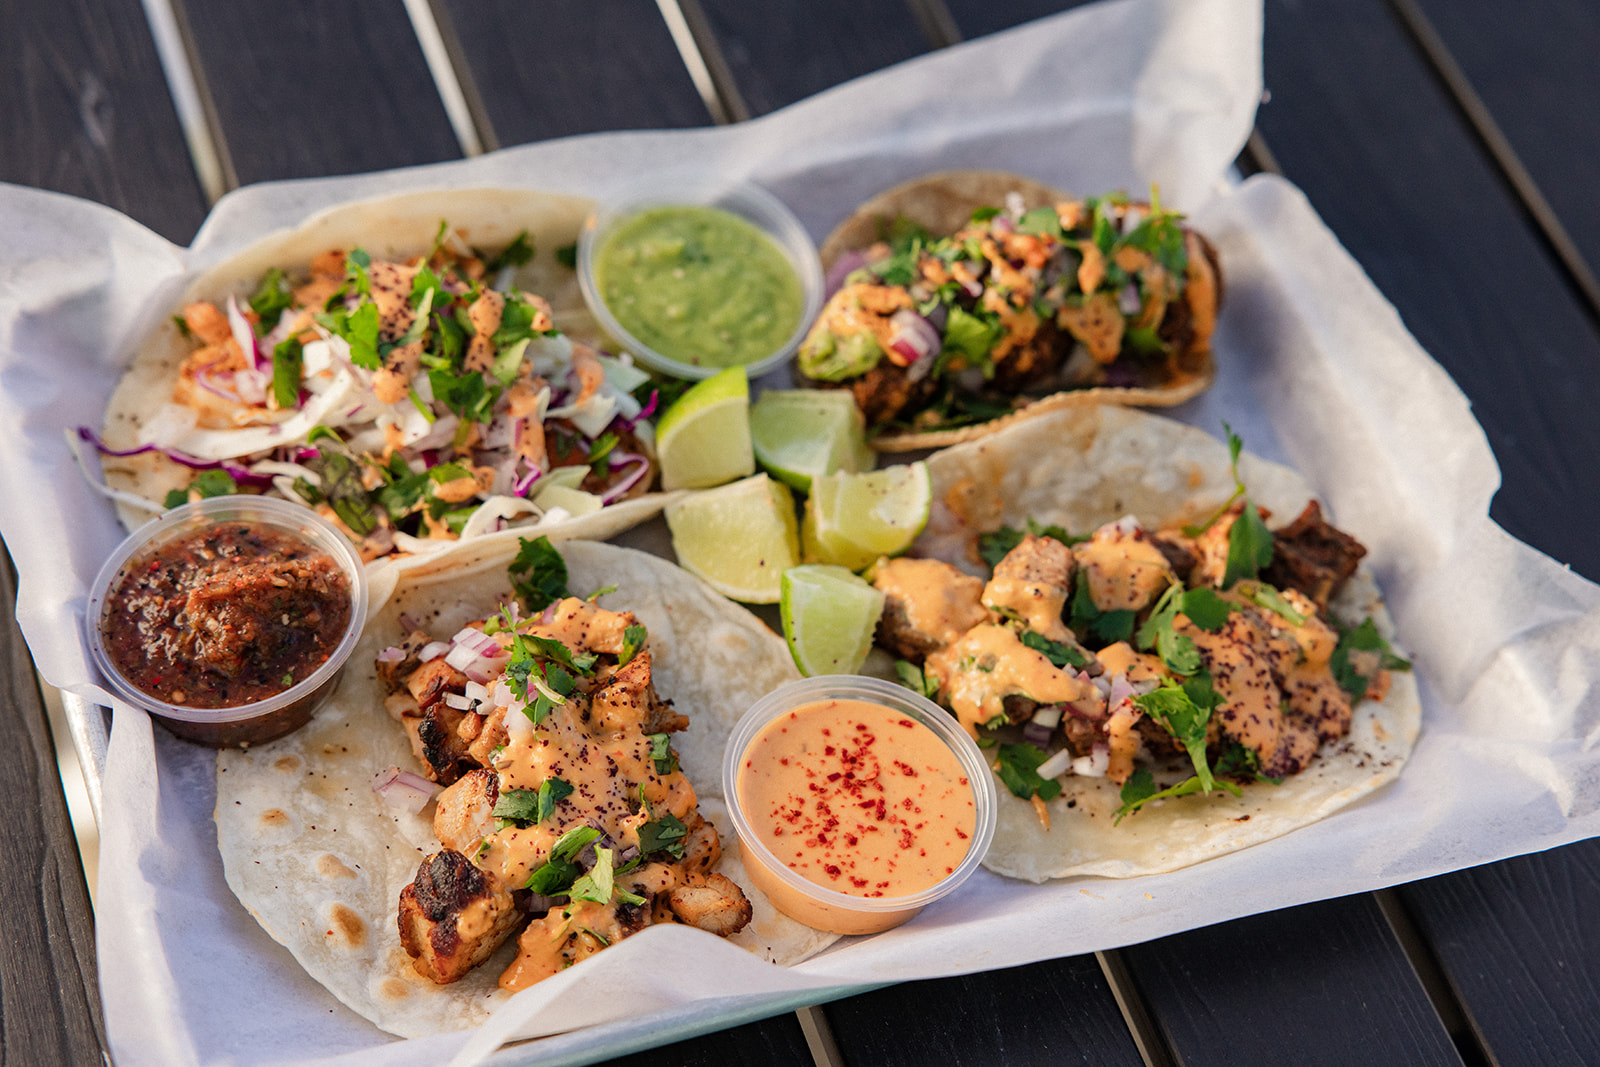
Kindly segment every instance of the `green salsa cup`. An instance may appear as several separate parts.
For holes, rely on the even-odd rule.
[[[681,378],[702,379],[730,366],[743,365],[753,378],[791,358],[821,306],[823,279],[816,248],[799,221],[781,202],[761,188],[745,182],[680,176],[664,177],[615,198],[588,217],[578,243],[578,273],[583,295],[603,330],[636,359],[654,370]]]

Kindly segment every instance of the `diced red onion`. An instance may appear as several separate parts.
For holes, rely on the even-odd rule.
[[[253,370],[260,366],[260,358],[252,327],[239,306],[236,298],[231,294],[226,301],[226,312],[232,335]]]
[[[608,505],[623,497],[632,489],[649,473],[650,461],[646,456],[633,453],[614,451],[611,455],[612,462],[619,464],[632,462],[635,466],[631,471],[602,495],[602,504]]]
[[[1063,708],[1059,705],[1047,705],[1039,706],[1032,718],[1032,723],[1051,730],[1060,723],[1063,713]]]
[[[831,296],[841,288],[849,274],[866,265],[866,256],[862,250],[851,250],[840,255],[829,268],[824,278],[824,299]]]
[[[455,710],[470,711],[475,707],[475,702],[467,695],[448,692],[443,697],[444,703]]]
[[[1069,771],[1075,762],[1070,749],[1061,749],[1041,763],[1036,769],[1036,773],[1043,779],[1048,780],[1059,777]]]
[[[1113,676],[1107,700],[1107,708],[1114,711],[1123,701],[1132,699],[1135,694],[1135,689],[1124,674],[1119,673]]]
[[[416,774],[392,767],[378,773],[372,781],[372,790],[391,806],[418,815],[440,790],[439,786]]]
[[[1075,774],[1086,777],[1104,777],[1109,767],[1109,745],[1105,742],[1099,742],[1092,747],[1090,755],[1076,758],[1072,760],[1072,768]]]
[[[888,344],[889,356],[897,365],[906,366],[937,353],[942,343],[939,334],[928,321],[911,309],[903,308],[894,313],[890,320],[893,328]]]
[[[1143,306],[1137,286],[1131,283],[1121,289],[1118,295],[1118,308],[1124,316],[1131,316],[1137,314]]]
[[[490,698],[490,692],[484,685],[474,681],[469,681],[465,688],[465,696],[476,703],[488,703]]]
[[[452,647],[449,643],[436,641],[427,644],[419,651],[419,662],[427,663],[448,653]]]
[[[1046,747],[1053,732],[1053,727],[1045,726],[1031,720],[1022,727],[1022,734],[1025,740],[1037,747],[1042,749]]]
[[[516,480],[513,486],[514,495],[526,497],[531,487],[543,476],[544,472],[539,467],[531,467],[527,474]]]
[[[557,608],[559,602],[551,602],[543,611],[539,617],[538,621],[539,625],[549,626],[554,620]]]
[[[394,663],[403,661],[405,658],[405,650],[398,646],[390,646],[380,651],[376,657],[377,662],[382,663]]]

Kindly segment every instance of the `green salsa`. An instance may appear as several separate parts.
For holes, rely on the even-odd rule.
[[[798,274],[780,248],[754,225],[727,211],[701,206],[674,206],[649,209],[618,224],[600,247],[595,260],[595,280],[606,306],[624,328],[657,352],[687,364],[724,367],[756,362],[780,349],[800,323],[804,296]]]

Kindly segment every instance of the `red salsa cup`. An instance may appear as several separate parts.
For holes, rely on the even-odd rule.
[[[213,747],[242,747],[278,738],[305,724],[333,690],[364,625],[368,593],[364,567],[354,547],[338,529],[307,508],[277,499],[241,494],[206,499],[168,510],[130,535],[107,561],[95,581],[84,619],[90,652],[108,687],[182,739]]]

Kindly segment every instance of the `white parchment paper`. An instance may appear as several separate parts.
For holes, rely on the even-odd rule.
[[[653,928],[526,992],[482,1031],[400,1043],[344,1009],[258,928],[225,888],[215,842],[213,756],[163,735],[140,712],[117,710],[107,771],[98,904],[99,961],[109,1035],[119,1064],[582,1062],[822,1000],[853,986],[987,969],[1133,943],[1248,914],[1406,881],[1600,834],[1599,702],[1600,590],[1502,532],[1486,516],[1499,471],[1464,398],[1291,186],[1268,176],[1230,187],[1224,175],[1249,130],[1261,94],[1258,0],[1118,0],[918,59],[736,128],[577,137],[427,169],[247,188],[222,200],[189,250],[177,248],[106,208],[33,190],[0,187],[0,528],[20,571],[19,623],[50,682],[102,702],[79,639],[87,583],[122,535],[109,506],[78,476],[62,439],[66,427],[95,425],[135,339],[164,313],[186,275],[326,206],[402,190],[510,185],[600,196],[643,171],[688,162],[759,181],[790,204],[818,239],[868,194],[930,169],[1005,167],[1081,192],[1158,187],[1220,245],[1229,295],[1216,339],[1219,383],[1175,415],[1215,432],[1226,418],[1256,452],[1299,466],[1342,525],[1366,542],[1423,686],[1423,737],[1398,783],[1319,824],[1245,851],[1157,878],[1025,885],[984,873],[900,930],[853,940],[786,971],[688,929]],[[495,1054],[503,1038],[549,1035]]]

